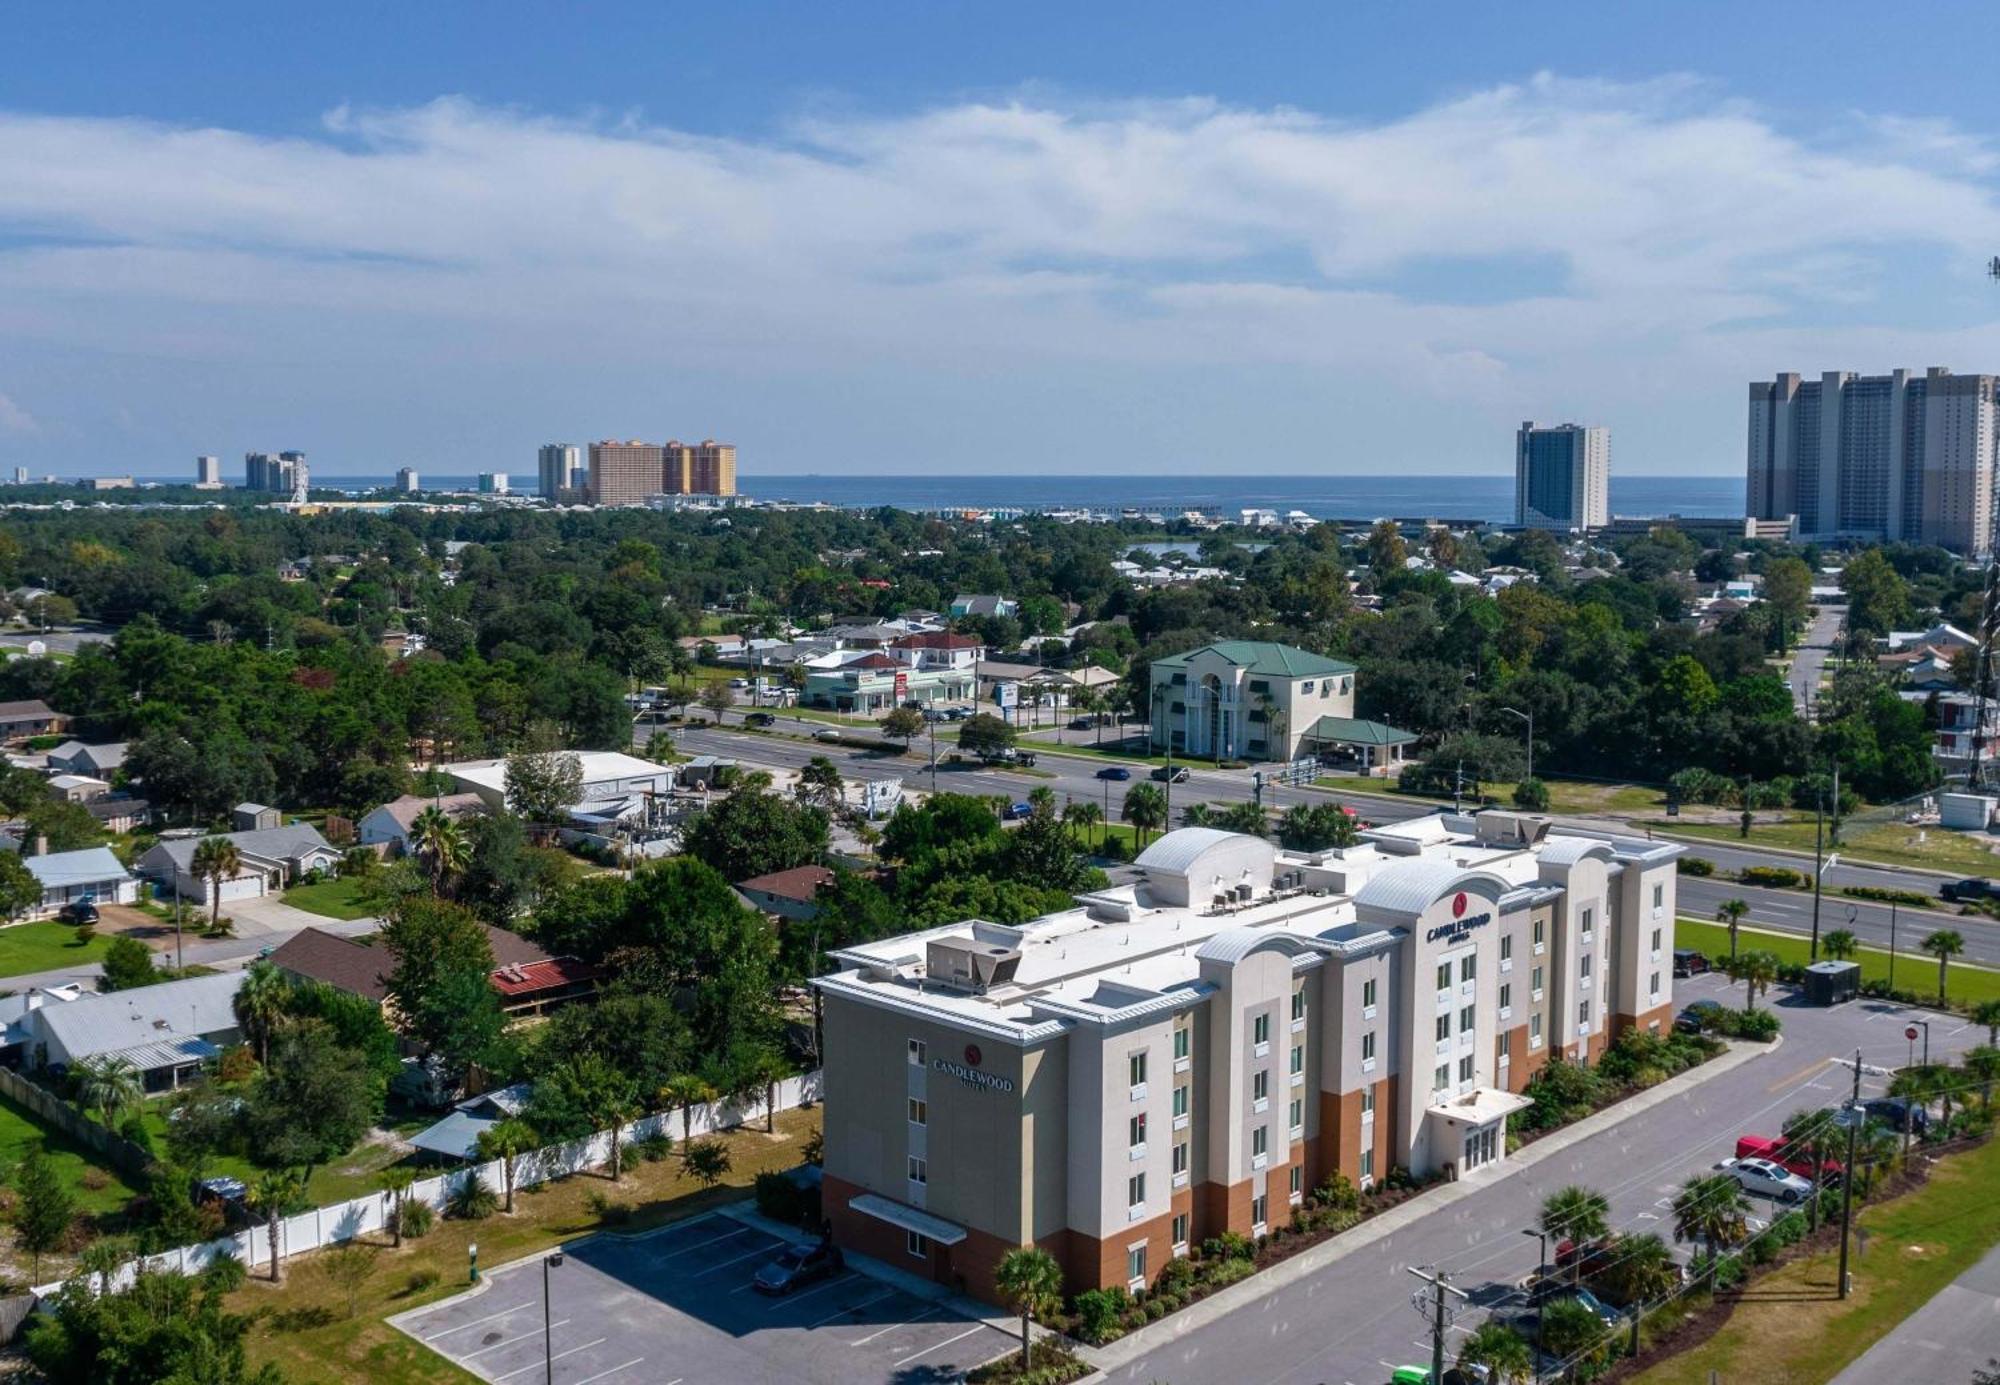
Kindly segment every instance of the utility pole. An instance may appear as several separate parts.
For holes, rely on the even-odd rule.
[[[1858,1129],[1864,1118],[1859,1105],[1862,1064],[1861,1051],[1857,1048],[1854,1059],[1852,1093],[1850,1099],[1842,1113],[1843,1122],[1847,1128],[1847,1142],[1846,1161],[1843,1174],[1843,1195],[1838,1280],[1838,1298],[1847,1299],[1850,1289],[1849,1266],[1849,1240],[1851,1225],[1853,1181],[1856,1175],[1856,1145]]]
[[[1891,913],[1891,921],[1889,953],[1888,986],[1893,992],[1896,954],[1897,907],[1895,902],[1891,901],[1890,905]]]
[[[1447,1293],[1464,1300],[1469,1296],[1452,1286],[1447,1275],[1441,1269],[1429,1272],[1417,1267],[1407,1267],[1411,1275],[1429,1286],[1429,1291],[1417,1290],[1412,1297],[1413,1305],[1429,1320],[1432,1330],[1432,1355],[1431,1378],[1433,1382],[1442,1381],[1444,1374],[1444,1349],[1446,1332],[1450,1322],[1450,1312],[1447,1305]]]
[[[1811,939],[1809,960],[1816,962],[1818,958],[1820,937],[1820,913],[1822,889],[1825,806],[1825,794],[1823,788],[1816,796],[1815,867]]]

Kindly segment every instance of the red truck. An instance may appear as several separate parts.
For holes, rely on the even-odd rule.
[[[1804,1178],[1812,1179],[1815,1174],[1812,1160],[1806,1157],[1791,1143],[1782,1139],[1750,1135],[1739,1136],[1734,1157],[1767,1159]],[[1838,1176],[1844,1172],[1844,1167],[1839,1160],[1827,1159],[1821,1171],[1826,1176]]]

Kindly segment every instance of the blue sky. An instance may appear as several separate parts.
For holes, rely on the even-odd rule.
[[[1506,470],[1520,418],[1608,423],[1618,470],[1725,474],[1741,468],[1744,381],[1779,369],[2000,368],[2000,293],[1978,271],[2000,242],[1988,8],[1946,4],[1886,25],[1879,7],[1829,3],[1792,17],[1731,5],[589,5],[212,5],[52,7],[9,18],[0,50],[0,466],[178,475],[195,452],[303,446],[323,472],[527,470],[537,441],[605,436],[726,436],[762,472],[1457,472]]]

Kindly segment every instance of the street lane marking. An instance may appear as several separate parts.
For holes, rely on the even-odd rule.
[[[923,1350],[904,1357],[893,1362],[891,1368],[897,1369],[965,1338],[984,1329],[985,1324],[976,1324],[967,1330]]]
[[[920,1321],[941,1311],[939,1307],[934,1306],[921,1314],[903,1321],[890,1324],[866,1337],[847,1344],[856,1348],[863,1346],[884,1335]]]
[[[1816,1075],[1833,1060],[1829,1058],[1819,1058],[1796,1072],[1781,1079],[1766,1088],[1767,1093],[1773,1094],[1806,1081]]]
[[[427,1341],[434,1341],[462,1330],[488,1322],[532,1306],[532,1301],[525,1301],[522,1303],[441,1331],[425,1339]]]
[[[646,1359],[642,1356],[613,1367],[607,1370],[572,1383],[574,1385],[588,1385],[641,1363]],[[669,1385],[681,1385],[682,1378],[677,1378]]]

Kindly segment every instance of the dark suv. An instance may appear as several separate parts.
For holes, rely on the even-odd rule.
[[[1931,1120],[1925,1107],[1902,1098],[1881,1097],[1867,1100],[1862,1103],[1862,1109],[1868,1117],[1883,1122],[1899,1133],[1926,1133]]]
[[[1996,892],[1992,881],[1982,878],[1968,878],[1945,883],[1939,890],[1940,897],[1945,901],[1971,903],[1995,897]]]
[[[64,905],[58,914],[62,922],[79,925],[99,923],[100,919],[99,910],[93,901],[86,899],[78,899]]]

